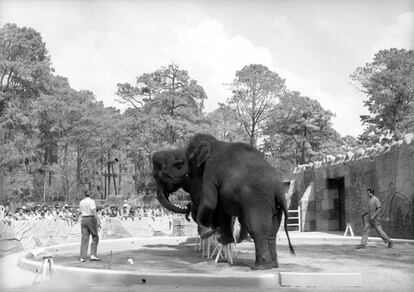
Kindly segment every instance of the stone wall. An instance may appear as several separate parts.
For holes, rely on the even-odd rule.
[[[344,230],[347,222],[353,224],[355,233],[362,234],[363,224],[361,214],[365,211],[368,199],[365,194],[367,188],[374,188],[377,196],[380,200],[382,205],[382,226],[386,233],[392,237],[403,238],[414,238],[414,135],[410,134],[403,140],[389,145],[372,147],[367,149],[359,149],[355,152],[350,152],[346,156],[328,157],[323,161],[298,167],[294,172],[292,184],[288,194],[290,202],[290,209],[294,209],[297,205],[301,205],[303,222],[302,231],[325,231]]]

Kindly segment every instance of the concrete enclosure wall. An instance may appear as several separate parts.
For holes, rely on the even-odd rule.
[[[390,145],[380,146],[364,149],[358,149],[355,153],[351,152],[345,156],[331,157],[323,161],[302,166],[295,169],[292,184],[289,190],[290,208],[298,205],[302,206],[302,231],[344,231],[347,223],[351,223],[356,234],[361,234],[363,230],[363,224],[361,214],[366,211],[368,198],[365,194],[367,188],[375,188],[376,196],[380,199],[382,206],[382,227],[389,236],[399,238],[414,238],[414,135],[410,134],[403,140]]]
[[[0,257],[16,252],[24,250],[29,251],[35,248],[65,243],[76,242],[80,243],[81,234],[80,221],[72,224],[60,219],[43,219],[45,220],[27,221],[14,221],[7,222],[0,220]],[[106,239],[125,238],[134,237],[171,236],[197,236],[197,225],[193,222],[187,222],[184,217],[176,218],[172,222],[166,217],[148,217],[136,218],[133,222],[131,219],[121,220],[117,218],[109,220],[102,220],[102,228],[100,232],[100,239]]]

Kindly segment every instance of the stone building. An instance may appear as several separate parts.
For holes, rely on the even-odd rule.
[[[344,231],[347,223],[351,223],[357,235],[361,235],[364,227],[361,215],[365,211],[368,200],[366,193],[366,188],[375,188],[376,196],[380,199],[382,206],[382,227],[389,236],[396,238],[414,238],[414,134],[407,134],[403,140],[387,145],[362,149],[335,157],[329,155],[322,161],[300,166],[295,169],[288,193],[289,209],[295,209],[301,205],[302,225],[302,231]]]

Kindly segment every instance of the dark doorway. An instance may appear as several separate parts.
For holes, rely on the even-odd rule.
[[[328,200],[333,200],[333,208],[330,212],[329,216],[329,220],[336,221],[338,222],[337,226],[332,226],[332,231],[345,231],[346,226],[345,211],[345,190],[344,177],[335,178],[327,179],[328,196]]]

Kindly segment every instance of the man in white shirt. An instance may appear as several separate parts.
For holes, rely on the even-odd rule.
[[[101,227],[101,222],[97,214],[96,210],[96,206],[94,200],[90,198],[90,193],[87,191],[85,191],[85,198],[80,202],[79,207],[80,214],[81,218],[81,234],[80,261],[85,262],[88,250],[89,240],[90,236],[92,236],[91,251],[91,261],[101,261],[97,256],[97,248],[99,240],[98,231]]]

